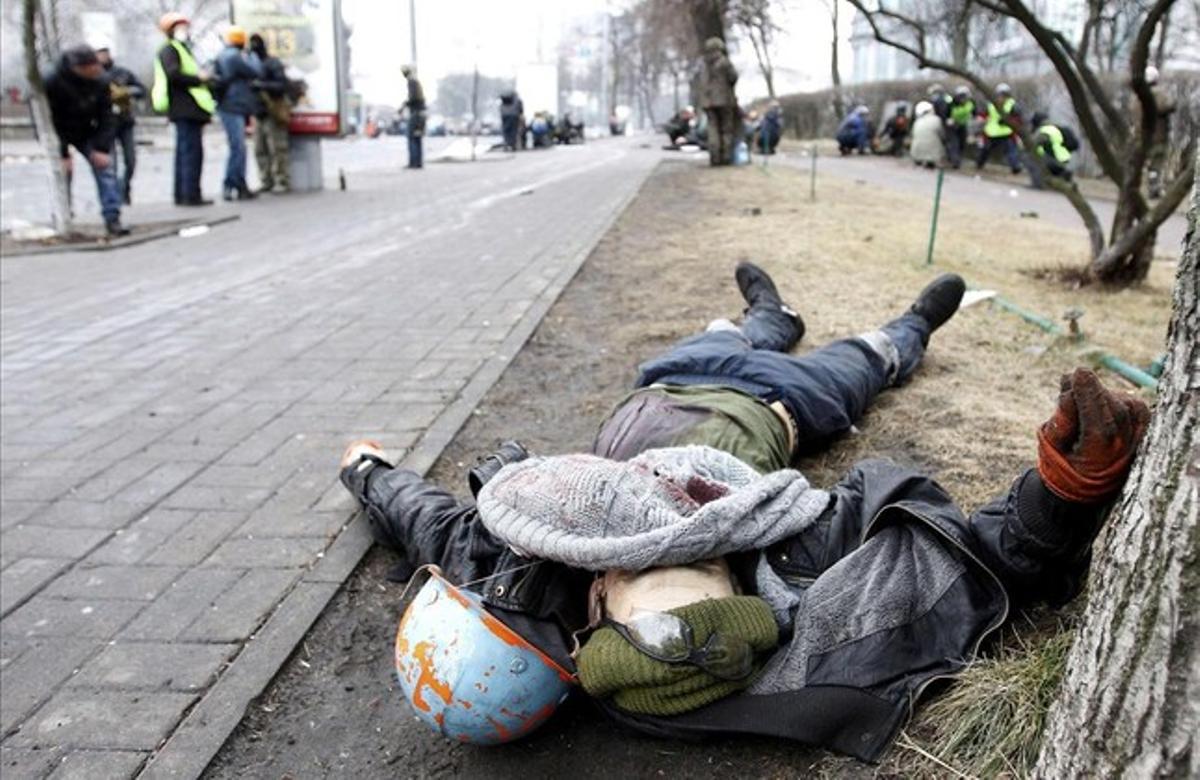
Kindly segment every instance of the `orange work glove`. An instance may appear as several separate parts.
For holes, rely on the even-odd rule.
[[[1094,372],[1078,367],[1071,375],[1063,375],[1057,409],[1051,418],[1040,427],[1038,434],[1038,472],[1047,488],[1062,499],[1080,503],[1096,503],[1112,496],[1123,484],[1135,451],[1148,426],[1150,411],[1144,402],[1131,396],[1114,393],[1104,388]]]

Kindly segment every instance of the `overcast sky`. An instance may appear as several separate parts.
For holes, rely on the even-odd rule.
[[[438,79],[450,72],[470,72],[476,60],[483,75],[512,77],[520,63],[537,61],[539,40],[545,59],[554,60],[561,29],[569,27],[572,19],[608,9],[618,11],[628,3],[621,0],[451,0],[416,0],[418,71],[431,99]],[[408,0],[343,0],[343,14],[354,29],[352,40],[354,86],[370,103],[402,103],[403,80],[398,69],[411,59]],[[781,92],[820,88],[828,85],[830,26],[825,6],[818,0],[790,0],[779,18],[786,31],[776,46],[777,88]],[[738,92],[743,102],[766,92],[757,76],[752,52],[748,45],[734,57],[742,74]],[[849,44],[843,44],[842,75],[849,72]],[[843,4],[842,32],[845,38],[852,12]]]

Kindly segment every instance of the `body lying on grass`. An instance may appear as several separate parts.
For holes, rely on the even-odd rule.
[[[805,329],[764,271],[742,263],[736,277],[749,306],[740,327],[722,319],[641,367],[636,389],[602,424],[592,454],[533,458],[512,442],[471,474],[478,505],[464,503],[414,473],[390,467],[377,444],[357,441],[343,456],[342,481],[363,505],[377,539],[403,557],[395,576],[426,581],[431,563],[441,570],[403,616],[395,653],[402,685],[418,713],[449,737],[490,744],[520,737],[543,723],[566,692],[545,680],[578,681],[616,721],[651,734],[685,737],[743,733],[786,737],[875,761],[893,740],[927,682],[962,671],[1014,608],[1040,601],[1062,603],[1077,594],[1106,505],[1120,488],[1149,415],[1144,403],[1108,392],[1088,370],[1065,377],[1057,411],[1039,430],[1039,466],[1017,476],[1007,491],[966,518],[936,482],[909,469],[876,459],[860,462],[829,491],[816,489],[788,465],[796,454],[825,444],[856,422],[879,391],[906,380],[918,366],[931,334],[956,312],[965,286],[949,274],[930,283],[909,310],[880,329],[794,357],[787,355]],[[433,613],[440,592],[467,606],[431,627],[419,618],[423,608]],[[531,661],[553,672],[549,678],[522,677]],[[479,639],[480,622],[503,641]]]

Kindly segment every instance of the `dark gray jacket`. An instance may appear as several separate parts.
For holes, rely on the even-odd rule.
[[[917,698],[931,681],[961,671],[1015,607],[1041,600],[1061,603],[1076,593],[1088,563],[1088,551],[1103,508],[1066,503],[1049,493],[1033,469],[1018,477],[1009,491],[966,518],[934,480],[885,461],[862,461],[832,489],[829,504],[815,523],[764,551],[750,550],[727,557],[746,592],[754,593],[755,568],[768,564],[788,585],[795,600],[793,629],[768,661],[762,676],[749,690],[690,713],[672,717],[635,716],[600,701],[609,716],[642,732],[695,739],[714,734],[771,735],[829,748],[866,760],[877,760],[907,720]],[[423,563],[437,563],[452,581],[465,582],[504,572],[477,586],[491,612],[570,670],[571,633],[587,625],[587,590],[594,575],[547,560],[513,571],[528,561],[496,541],[480,522],[476,510],[413,473],[381,465],[343,471],[342,480],[364,506],[377,539],[405,557],[396,577],[403,579]]]
[[[246,52],[236,46],[228,46],[217,56],[215,70],[219,85],[218,107],[220,111],[245,116],[257,116],[264,110],[254,82],[264,78],[262,66],[256,55]]]

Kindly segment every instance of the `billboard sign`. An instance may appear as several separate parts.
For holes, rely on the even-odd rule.
[[[281,59],[287,68],[289,78],[302,79],[307,88],[305,97],[294,107],[289,131],[296,134],[337,135],[341,132],[342,100],[342,28],[339,0],[232,0],[232,17],[237,25],[245,29],[248,34],[258,33],[264,38],[269,53]]]

